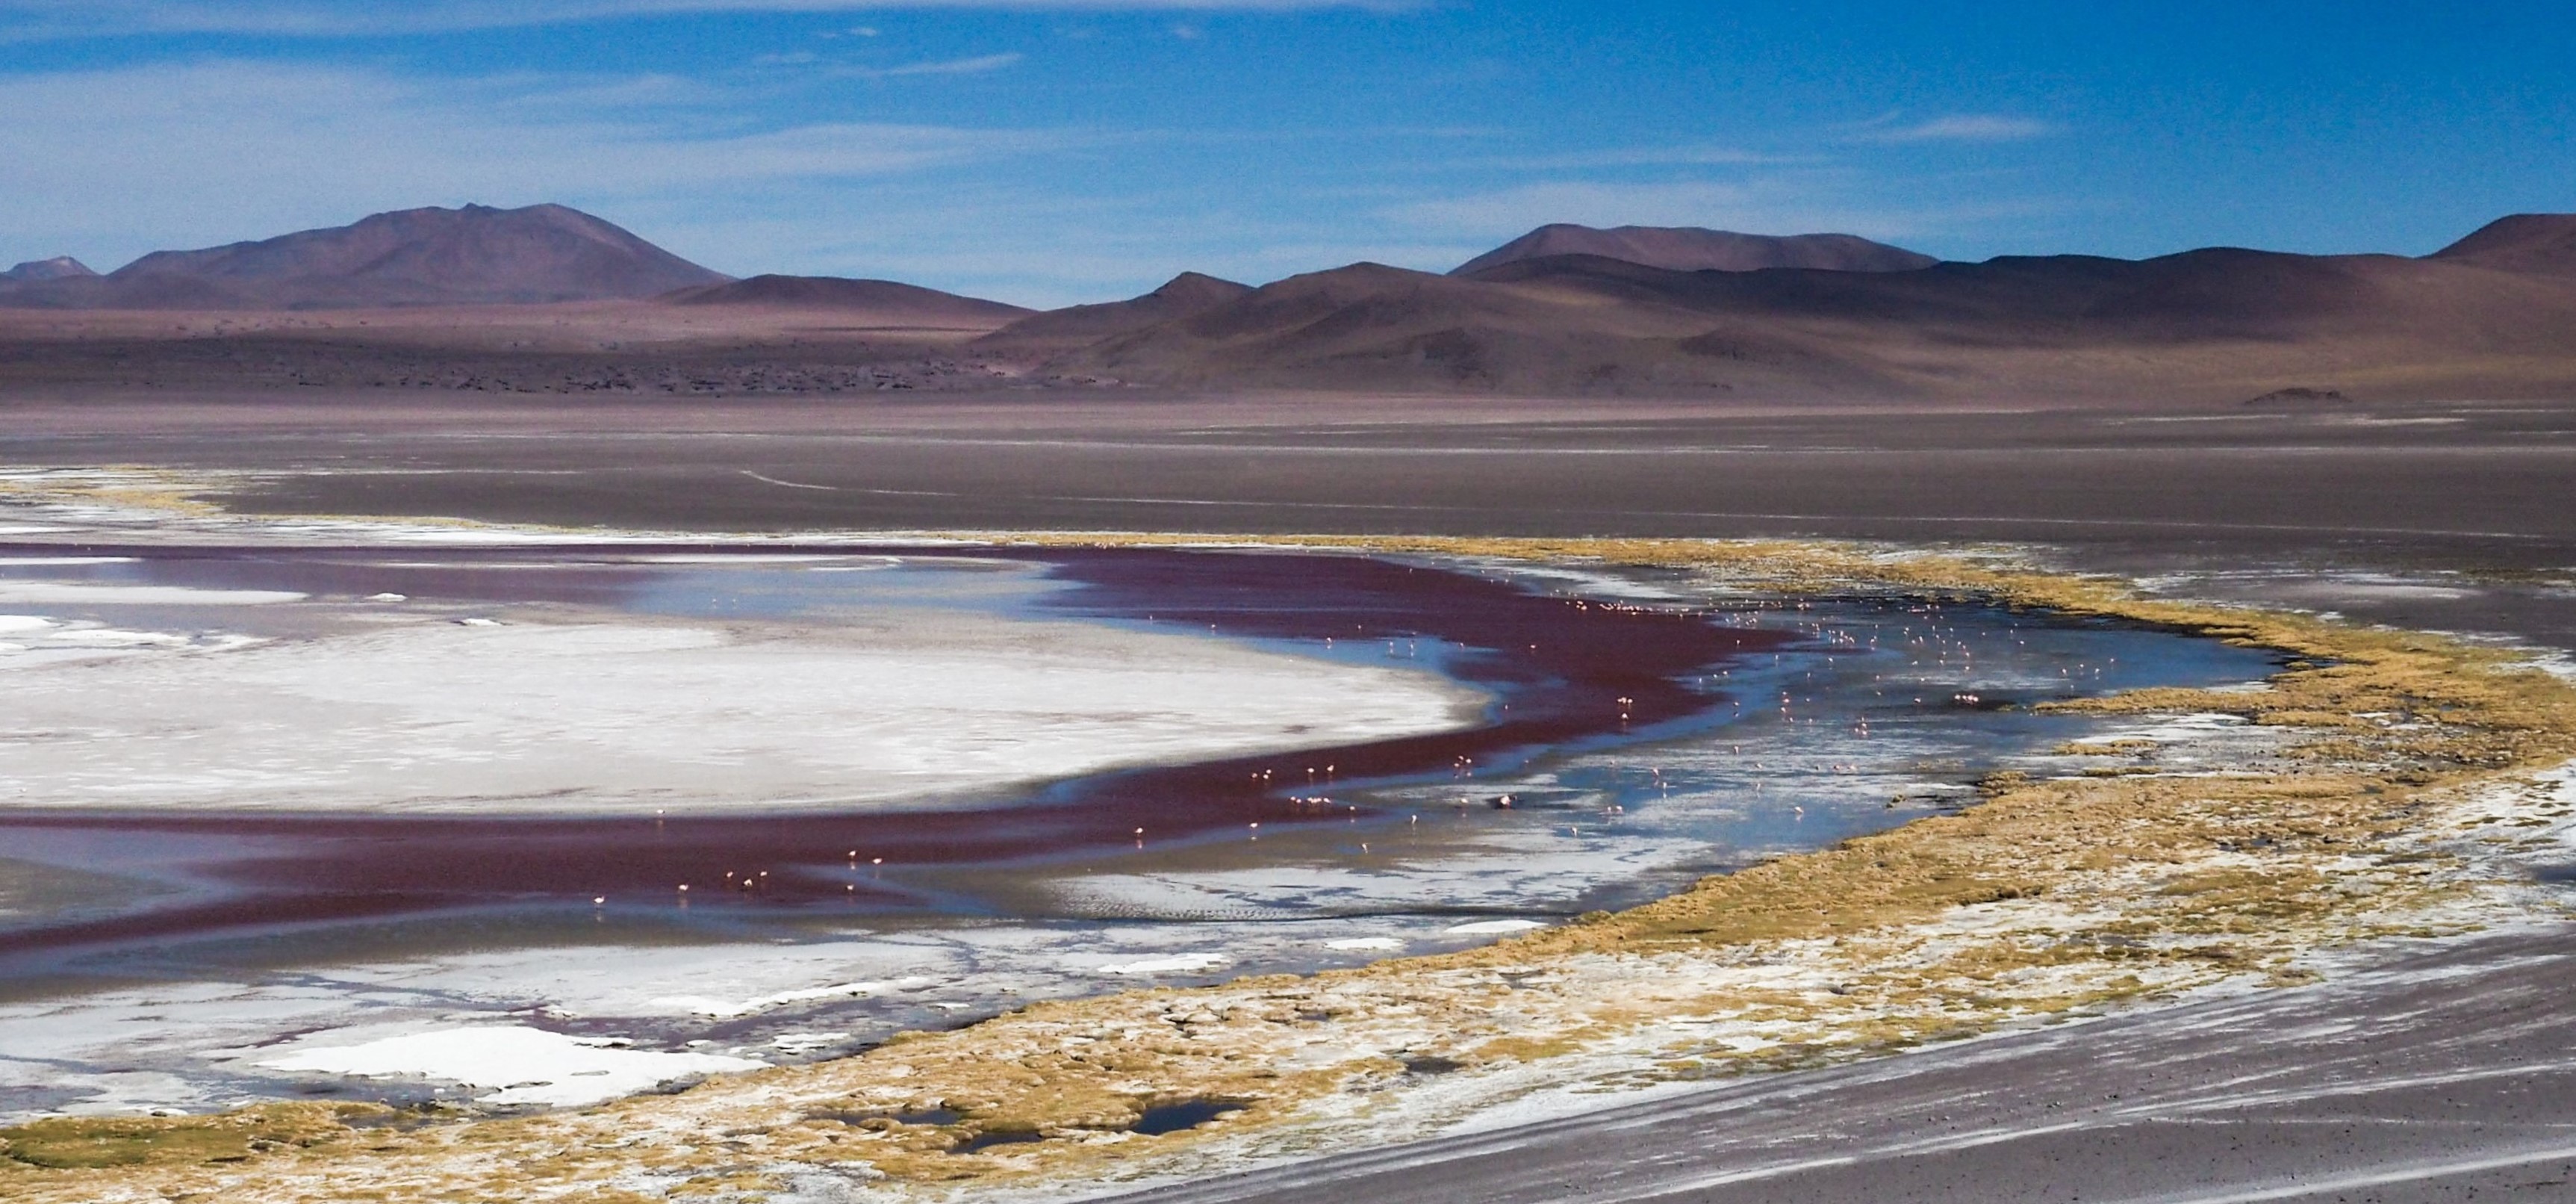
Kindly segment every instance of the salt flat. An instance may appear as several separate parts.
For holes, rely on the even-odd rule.
[[[1447,729],[1478,722],[1483,697],[1426,672],[1335,663],[1179,634],[890,607],[849,625],[710,624],[553,613],[474,625],[435,615],[396,620],[383,629],[192,654],[185,648],[35,663],[8,671],[11,731],[0,737],[0,796],[19,806],[431,812],[631,813],[892,806],[1129,765],[1318,746]]]

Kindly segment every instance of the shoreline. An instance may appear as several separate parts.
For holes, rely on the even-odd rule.
[[[2121,586],[1946,556],[1890,557],[1884,549],[1776,542],[1427,540],[1263,537],[1248,542],[1298,547],[1668,565],[1806,593],[1868,585],[1935,597],[1970,597],[2160,625],[2303,657],[2261,692],[2145,691],[2068,707],[2095,714],[2227,713],[2292,734],[2306,764],[2262,777],[2163,776],[2152,768],[2043,780],[1991,778],[1981,806],[1719,877],[1643,907],[1466,951],[1313,975],[1042,1004],[965,1029],[901,1038],[849,1059],[719,1080],[679,1095],[625,1100],[592,1112],[419,1128],[395,1140],[356,1136],[323,1105],[276,1105],[232,1117],[139,1122],[148,1148],[224,1127],[280,1126],[280,1150],[238,1167],[147,1162],[100,1179],[300,1198],[361,1168],[396,1199],[430,1185],[602,1199],[602,1189],[791,1191],[798,1169],[877,1182],[891,1199],[958,1180],[1039,1190],[1072,1174],[1154,1182],[1363,1141],[1380,1144],[1560,1080],[1650,1082],[1805,1065],[2213,986],[2304,981],[2317,952],[2390,935],[2465,929],[2516,910],[2438,842],[2511,820],[2461,818],[2474,792],[2576,759],[2576,692],[2516,652],[2271,612],[2143,599]],[[1131,1133],[1143,1108],[1193,1100],[1246,1102],[1244,1111],[1181,1137]],[[29,1199],[78,1198],[80,1172],[17,1172]],[[487,1154],[512,1142],[559,1151],[538,1164]],[[642,1143],[613,1155],[580,1150],[620,1131]],[[1223,542],[1202,536],[1130,536],[1128,545]],[[1029,545],[1114,542],[1101,536],[1022,536]],[[1037,1135],[959,1156],[952,1143]],[[956,1114],[942,1124],[901,1123],[928,1107]],[[2524,808],[2565,815],[2568,801],[2547,794]]]

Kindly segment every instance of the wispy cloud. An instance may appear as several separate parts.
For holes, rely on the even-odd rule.
[[[1865,126],[1851,136],[1851,141],[1890,144],[1944,142],[1999,142],[2018,141],[2051,136],[2061,131],[2056,124],[2023,117],[1988,114],[1951,114],[1911,123],[1900,123],[1891,116]]]
[[[1623,225],[1702,226],[1758,233],[1794,234],[1834,229],[1885,237],[1903,233],[1906,223],[1888,214],[1848,208],[1815,188],[1781,180],[1644,182],[1552,181],[1406,203],[1389,208],[1387,216],[1412,227],[1462,236],[1506,238],[1554,221],[1603,226]]]
[[[664,92],[601,81],[543,88],[520,81],[411,80],[368,71],[242,62],[207,63],[0,78],[0,163],[0,212],[12,213],[10,238],[78,248],[109,261],[156,246],[200,245],[349,220],[370,210],[472,200],[505,204],[557,199],[577,204],[719,205],[744,193],[950,169],[1086,146],[1092,139],[1079,131],[987,129],[863,122],[822,122],[759,130],[732,129],[684,105],[667,114],[622,99]]]
[[[1788,162],[1790,158],[1723,145],[1689,144],[1668,146],[1616,147],[1573,152],[1486,156],[1449,161],[1441,165],[1531,171],[1575,171],[1637,167],[1743,165]]]
[[[1099,185],[1098,157],[1150,145],[1169,151],[1186,133],[1069,127],[979,127],[839,121],[747,129],[739,96],[716,84],[663,76],[416,78],[378,69],[221,60],[90,71],[0,76],[0,214],[0,263],[71,252],[104,271],[152,249],[206,246],[350,221],[369,212],[426,205],[565,203],[599,214],[687,257],[731,273],[776,271],[900,278],[1036,306],[1103,300],[1139,293],[1187,267],[1261,280],[1365,257],[1440,267],[1466,257],[1451,240],[1406,244],[1363,211],[1333,203],[1268,208],[1239,187],[1176,192]]]
[[[886,69],[858,69],[854,74],[889,77],[981,74],[1004,69],[1020,62],[1025,57],[1021,53],[1009,52],[945,60],[913,63]]]
[[[613,19],[699,13],[820,13],[883,10],[986,9],[1065,12],[1154,11],[1174,12],[1283,11],[1335,8],[1387,11],[1419,7],[1422,0],[409,0],[400,4],[367,0],[62,0],[0,0],[0,39],[28,40],[156,33],[207,33],[313,37],[365,36],[533,26]]]
[[[1764,234],[1849,233],[1880,239],[1936,238],[2000,221],[2024,221],[2054,211],[2052,203],[2024,198],[1966,198],[1923,194],[1919,187],[1847,170],[1766,173],[1735,180],[1689,180],[1656,182],[1552,181],[1410,201],[1385,207],[1381,216],[1402,226],[1450,239],[1496,241],[1548,224],[1695,226]]]

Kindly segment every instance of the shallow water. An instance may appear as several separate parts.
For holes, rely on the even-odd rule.
[[[1093,775],[890,811],[773,814],[743,797],[736,815],[557,817],[0,814],[9,857],[111,876],[129,889],[0,916],[0,967],[18,1000],[0,1012],[0,1110],[208,1104],[283,1090],[401,1098],[437,1088],[264,1070],[244,1051],[299,1035],[307,1046],[480,1019],[777,1061],[847,1052],[898,1028],[949,1025],[1035,997],[1334,965],[1493,940],[1498,921],[1543,922],[1665,894],[1700,874],[1886,827],[1965,803],[1975,776],[2105,729],[2104,722],[2030,713],[2031,702],[2146,686],[2222,684],[2261,677],[2266,658],[2203,639],[1991,609],[1864,598],[1792,602],[1737,596],[1677,573],[1572,574],[1476,564],[1285,553],[818,548],[753,556],[628,546],[622,549],[120,551],[101,564],[0,564],[0,581],[308,593],[294,606],[57,605],[42,613],[107,629],[329,640],[359,628],[371,594],[466,617],[546,613],[826,627],[897,607],[1176,632],[1342,663],[1434,672],[1486,694],[1486,721],[1472,729]]]

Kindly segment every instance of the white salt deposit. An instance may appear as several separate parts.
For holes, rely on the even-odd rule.
[[[1187,953],[1128,962],[1097,965],[1090,968],[1097,973],[1115,975],[1146,975],[1203,971],[1230,964],[1231,959],[1221,954],[1209,953]]]
[[[771,1046],[789,1055],[802,1055],[812,1053],[851,1040],[853,1033],[837,1032],[806,1032],[781,1034],[772,1039]]]
[[[634,556],[626,559],[642,563],[680,565],[718,565],[722,566],[804,564],[824,564],[850,561],[851,556],[827,554],[753,553],[696,553],[692,554],[661,554]],[[887,568],[891,562],[884,557],[870,557],[864,568]]]
[[[87,662],[147,650],[231,651],[265,642],[260,638],[237,633],[203,632],[196,634],[125,630],[86,620],[60,620],[31,615],[0,615],[0,634],[12,637],[0,645],[0,653],[12,654],[10,668],[23,671],[35,665],[71,661]]]
[[[577,1037],[525,1027],[470,1026],[384,1037],[351,1045],[330,1044],[353,1035],[346,1031],[319,1034],[288,1052],[254,1059],[254,1064],[274,1070],[327,1073],[363,1077],[412,1077],[460,1084],[485,1091],[474,1098],[489,1105],[583,1106],[638,1092],[678,1078],[760,1068],[765,1063],[723,1055],[645,1051],[626,1048],[623,1039]]]
[[[730,1000],[696,996],[663,996],[648,1001],[651,1006],[720,1019],[740,1017],[795,1004],[828,1000],[865,998],[889,992],[915,990],[934,985],[942,980],[920,976],[912,976],[896,980],[855,982],[779,992],[746,1000]]]
[[[304,600],[308,595],[292,591],[203,589],[177,586],[131,585],[34,581],[0,581],[0,603],[40,605],[138,605],[163,606],[264,605]]]
[[[189,637],[170,633],[131,631],[107,628],[86,628],[64,631],[52,636],[49,642],[55,646],[99,648],[177,647],[193,643]]]
[[[1131,765],[1350,743],[1472,725],[1484,698],[1427,672],[1341,664],[1178,634],[887,607],[857,624],[721,626],[639,620],[595,623],[422,619],[359,633],[237,647],[225,657],[148,654],[152,645],[208,647],[181,637],[94,631],[78,638],[93,655],[32,665],[12,657],[11,726],[26,734],[0,760],[0,795],[52,806],[443,811],[658,812],[735,807],[789,810],[919,802]]]
[[[1523,932],[1546,927],[1542,922],[1520,919],[1503,919],[1464,923],[1447,927],[1441,931],[1446,935],[1490,935]]]

